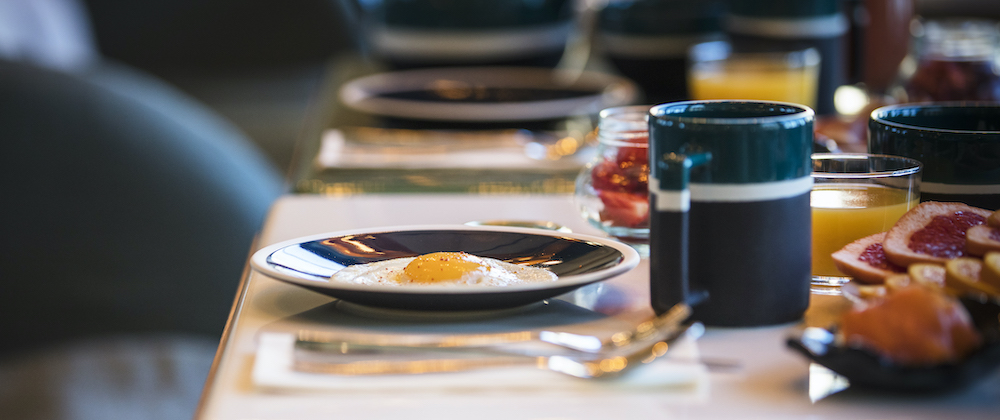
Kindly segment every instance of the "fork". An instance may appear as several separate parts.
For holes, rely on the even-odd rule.
[[[323,361],[295,359],[293,369],[304,372],[345,375],[417,374],[428,373],[455,372],[495,367],[512,366],[534,366],[540,369],[548,370],[586,379],[605,379],[617,377],[636,367],[650,363],[666,354],[674,342],[682,336],[697,338],[705,331],[701,323],[684,324],[676,323],[671,325],[663,325],[655,336],[648,335],[636,348],[628,351],[612,352],[596,358],[584,358],[560,355],[544,356],[518,356],[512,355],[485,357],[457,358],[436,358],[413,360],[367,360],[342,363]]]
[[[436,349],[460,349],[464,350],[488,347],[501,344],[525,342],[536,340],[579,352],[595,354],[603,354],[626,348],[636,342],[644,341],[657,333],[659,329],[682,324],[691,315],[691,306],[681,303],[664,313],[640,323],[628,330],[613,333],[607,340],[594,336],[555,331],[524,331],[490,334],[455,335],[440,337],[432,337],[408,335],[372,335],[361,338],[343,339],[327,333],[305,330],[300,331],[295,344],[297,348],[321,350],[328,349],[343,352],[345,347],[362,348],[362,347]]]

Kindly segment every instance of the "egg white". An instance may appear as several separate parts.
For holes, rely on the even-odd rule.
[[[421,286],[438,285],[499,287],[530,283],[549,282],[557,280],[558,276],[550,271],[545,269],[514,264],[490,258],[480,257],[484,269],[468,272],[461,279],[429,283],[413,282],[403,273],[404,268],[416,257],[405,257],[363,264],[350,265],[331,275],[331,281],[359,285],[373,285],[396,286],[410,285]]]

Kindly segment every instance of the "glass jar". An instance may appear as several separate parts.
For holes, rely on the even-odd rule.
[[[613,237],[631,245],[643,255],[648,255],[649,221],[648,186],[649,167],[647,115],[650,105],[609,108],[601,111],[597,132],[598,145],[596,155],[582,170],[576,181],[575,200],[582,215],[589,223]]]
[[[912,26],[913,42],[911,53],[901,65],[902,91],[897,90],[894,94],[901,102],[976,101],[1000,101],[1000,69],[997,52],[1000,35],[996,22],[971,20],[944,20],[938,21],[917,22]]]

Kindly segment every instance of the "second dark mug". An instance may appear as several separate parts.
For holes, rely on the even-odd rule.
[[[869,122],[870,135],[867,147],[871,153],[891,154],[916,159],[924,164],[920,201],[954,201],[992,210],[1000,209],[1000,104],[994,103],[954,102],[928,103],[891,105],[873,110]]]
[[[693,318],[713,326],[756,326],[790,322],[801,318],[808,305],[811,273],[811,159],[814,113],[809,107],[787,103],[732,101],[690,101],[656,105],[650,111],[650,250],[652,307],[659,314],[681,302],[690,302],[693,295],[707,295],[707,300],[694,306]]]

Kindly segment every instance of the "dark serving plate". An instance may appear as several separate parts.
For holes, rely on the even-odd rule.
[[[638,253],[628,245],[609,239],[540,229],[490,226],[469,226],[431,225],[367,229],[314,235],[268,246],[256,252],[251,259],[253,269],[274,278],[353,303],[382,308],[445,311],[492,310],[527,305],[571,291],[582,286],[607,279],[634,268],[639,262]],[[558,281],[499,287],[478,286],[416,285],[391,286],[346,284],[330,281],[329,276],[346,266],[402,257],[409,257],[438,251],[459,251],[518,264],[546,268],[559,276]]]
[[[340,99],[347,107],[375,115],[429,121],[497,122],[546,120],[574,115],[596,114],[604,108],[632,103],[638,95],[638,88],[632,81],[615,75],[589,71],[577,72],[531,67],[448,67],[398,71],[371,75],[349,81],[342,86],[339,93]]]
[[[977,328],[984,338],[984,346],[959,363],[924,367],[911,367],[895,365],[889,360],[863,349],[840,346],[834,341],[834,331],[814,327],[808,328],[788,338],[787,344],[815,362],[847,378],[851,385],[891,391],[910,392],[944,392],[962,389],[991,374],[1000,364],[1000,306],[995,301],[964,298],[960,301],[968,310]]]

